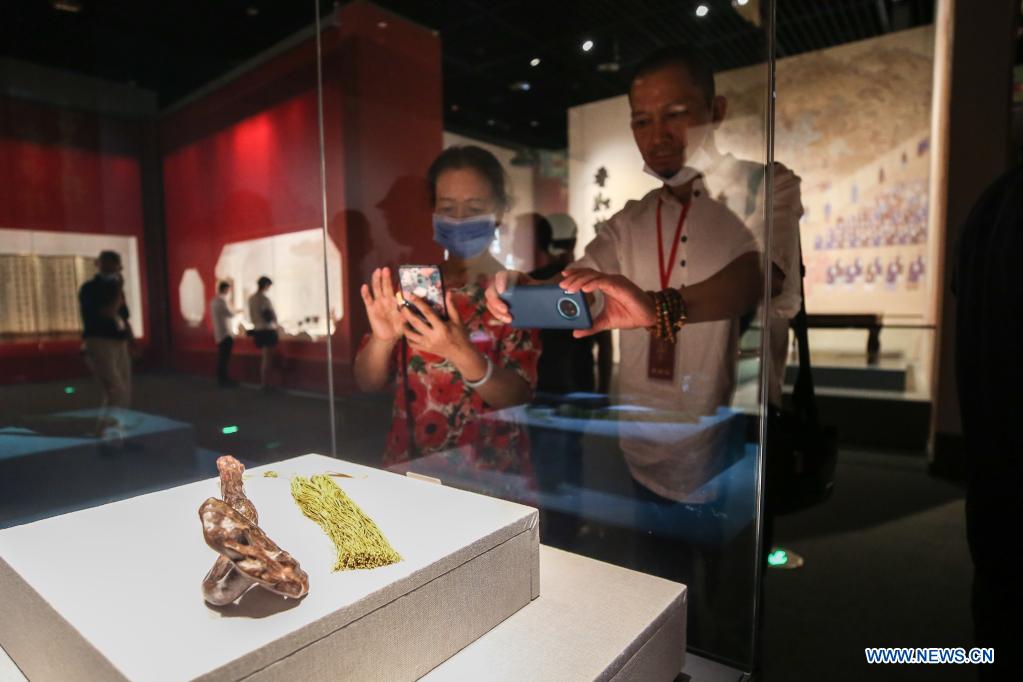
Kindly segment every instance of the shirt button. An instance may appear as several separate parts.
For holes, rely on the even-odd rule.
[[[699,197],[701,194],[700,190],[694,190],[694,192],[693,193],[695,197]]]
[[[687,266],[686,265],[686,259],[685,261],[684,259],[680,261],[680,265],[683,267]]]
[[[688,241],[688,237],[685,235],[684,234],[681,238],[681,243],[685,243]]]

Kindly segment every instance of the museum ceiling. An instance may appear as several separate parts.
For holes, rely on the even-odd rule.
[[[417,23],[438,30],[443,38],[445,129],[495,141],[548,148],[566,147],[566,108],[623,93],[631,66],[654,46],[686,41],[706,51],[718,71],[754,64],[763,50],[758,0],[377,0],[377,4]],[[71,70],[155,91],[165,108],[311,23],[313,0],[180,0],[171,3],[145,0],[5,0],[0,7],[0,55]],[[934,0],[779,0],[777,4],[777,56],[785,57],[933,22]],[[340,3],[320,2],[324,15]]]

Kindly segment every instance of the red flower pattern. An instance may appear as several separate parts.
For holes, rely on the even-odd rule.
[[[516,425],[481,419],[481,415],[491,410],[476,391],[468,389],[452,364],[436,356],[408,348],[408,386],[414,397],[410,404],[417,453],[421,455],[450,450],[461,445],[472,446],[481,453],[476,465],[486,468],[521,471],[529,469],[529,447],[525,432]],[[540,351],[537,331],[515,329],[498,322],[487,312],[483,295],[487,282],[482,279],[464,288],[452,290],[454,302],[477,350],[487,355],[496,366],[508,367],[519,373],[531,386],[535,388],[537,361]],[[399,399],[394,402],[391,427],[387,440],[383,463],[387,466],[409,460],[408,423],[405,401]],[[399,397],[404,388],[402,372],[397,369],[395,383]],[[396,365],[400,360],[400,346],[396,346],[394,358]]]
[[[417,446],[423,450],[429,450],[434,449],[444,443],[447,437],[448,427],[447,418],[440,412],[435,410],[429,410],[415,419],[415,436]]]

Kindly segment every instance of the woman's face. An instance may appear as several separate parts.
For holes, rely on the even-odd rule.
[[[490,184],[484,176],[472,168],[460,168],[443,171],[438,177],[436,183],[436,203],[433,210],[439,215],[453,219],[464,219],[494,213],[499,223],[503,213],[503,208],[499,206]]]

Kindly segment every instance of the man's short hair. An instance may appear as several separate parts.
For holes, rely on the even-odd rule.
[[[681,66],[685,68],[696,85],[701,89],[708,104],[713,102],[716,93],[714,75],[714,71],[700,52],[685,44],[677,44],[659,48],[646,56],[635,66],[630,82],[630,89],[637,79],[668,67],[675,66]]]
[[[265,276],[261,276],[257,281],[257,286],[260,290],[272,285],[272,281],[269,277]]]
[[[118,252],[110,250],[101,251],[96,261],[102,264],[102,263],[121,264],[121,258]]]
[[[228,291],[231,287],[230,282],[226,281],[221,281],[218,286],[218,293],[222,294]]]

